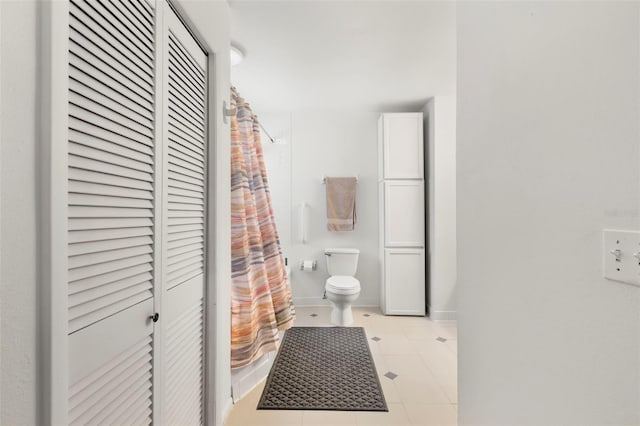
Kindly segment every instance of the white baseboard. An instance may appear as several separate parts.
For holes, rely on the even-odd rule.
[[[220,410],[221,414],[222,415],[218,416],[216,414],[216,420],[217,418],[220,423],[216,426],[223,426],[226,422],[229,414],[233,405],[233,401],[231,397],[230,397],[224,401],[220,404],[220,407],[216,407]]]
[[[430,319],[435,321],[456,320],[457,320],[457,311],[441,311],[433,310],[430,306],[429,311],[430,312],[429,317]]]
[[[293,296],[293,302],[294,306],[307,307],[313,307],[330,306],[330,302],[326,299],[322,299],[322,297],[297,297]]]
[[[305,307],[330,307],[331,305],[329,301],[320,297],[293,297],[293,302],[294,306]],[[376,300],[359,299],[351,305],[357,307],[379,307],[379,302]]]

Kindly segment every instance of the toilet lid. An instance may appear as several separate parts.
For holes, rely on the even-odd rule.
[[[333,276],[328,278],[326,282],[326,290],[331,292],[335,294],[353,294],[359,292],[361,288],[360,283],[355,277],[349,276]]]

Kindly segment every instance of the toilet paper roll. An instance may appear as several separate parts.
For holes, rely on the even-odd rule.
[[[312,260],[305,260],[303,261],[302,270],[305,271],[313,271],[314,269],[314,261]]]

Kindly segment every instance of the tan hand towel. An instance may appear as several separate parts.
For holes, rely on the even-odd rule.
[[[354,177],[325,177],[326,188],[327,210],[327,220],[328,218],[327,229],[330,231],[353,231],[356,223],[356,191],[357,179]]]

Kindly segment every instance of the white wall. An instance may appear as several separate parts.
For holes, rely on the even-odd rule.
[[[456,96],[440,95],[429,100],[423,111],[425,119],[426,161],[428,173],[428,192],[429,280],[429,317],[434,320],[455,320],[457,307],[456,251]]]
[[[458,4],[458,192],[459,372],[459,425],[640,425],[640,288],[602,279],[601,233],[603,228],[639,229],[639,177],[639,7],[637,3],[589,2],[466,2]]]
[[[36,341],[37,311],[37,215],[36,193],[37,101],[36,71],[37,67],[36,43],[38,35],[37,26],[37,3],[29,1],[1,1],[0,6],[0,93],[0,109],[2,113],[1,135],[2,147],[0,170],[0,191],[2,198],[0,217],[1,250],[0,291],[0,321],[2,325],[0,351],[0,425],[38,425],[37,409],[38,391],[36,384],[38,360],[38,346]]]
[[[293,144],[292,135],[292,117],[290,113],[275,112],[259,114],[258,118],[272,138],[278,142],[272,143],[263,130],[261,139],[263,150],[265,165],[267,169],[268,182],[271,194],[271,198],[274,216],[283,254],[287,257],[291,255],[292,234],[293,230],[291,225],[292,215],[291,202],[292,190],[292,148]]]
[[[289,144],[268,146],[269,142],[264,138],[265,160],[270,178],[270,185],[278,229],[283,249],[292,269],[291,283],[294,303],[300,306],[328,305],[328,301],[322,300],[327,273],[323,249],[330,247],[355,247],[361,250],[357,275],[362,287],[361,294],[355,305],[379,306],[378,250],[377,159],[377,119],[380,113],[347,110],[343,111],[302,111],[279,113],[258,113],[259,118],[269,133],[275,138],[285,137]],[[323,175],[332,176],[359,176],[356,201],[357,223],[354,232],[329,232],[326,228],[326,208],[325,187],[322,182]],[[299,205],[305,201],[310,207],[309,213],[308,242],[302,245],[299,229]],[[317,272],[299,271],[299,261],[310,258],[318,262]],[[290,171],[290,181],[286,181],[287,165]],[[287,202],[289,206],[286,218],[284,211]]]

